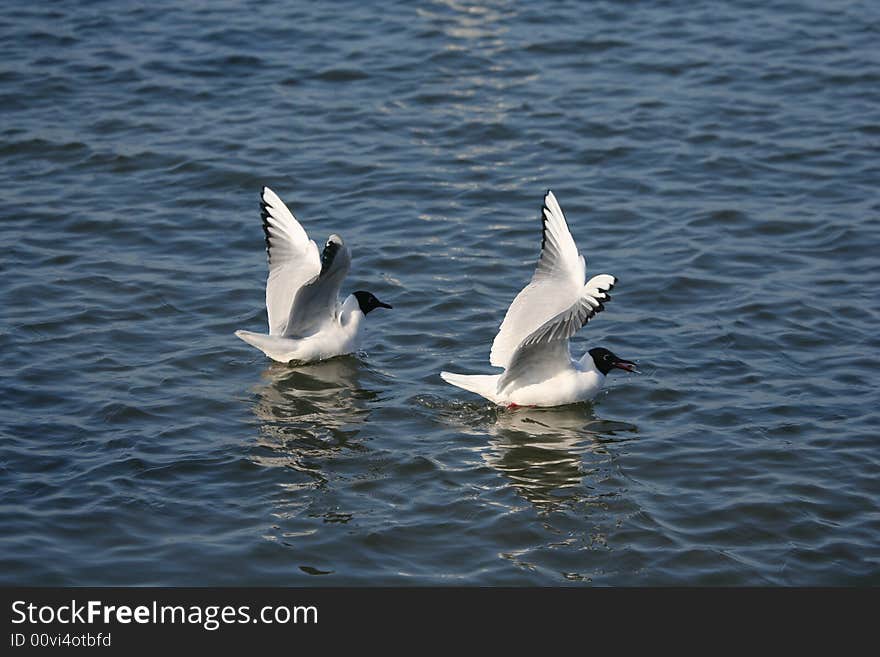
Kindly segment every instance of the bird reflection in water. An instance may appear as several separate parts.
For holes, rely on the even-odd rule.
[[[602,498],[608,493],[601,484],[611,473],[614,455],[607,448],[608,444],[627,440],[616,435],[622,432],[635,432],[638,428],[629,424],[596,418],[590,404],[578,404],[550,409],[521,409],[499,413],[496,421],[489,426],[490,446],[483,454],[485,462],[506,477],[518,493],[541,512],[553,511],[564,505],[581,504],[602,504]]]
[[[359,384],[363,366],[355,357],[346,356],[295,367],[273,363],[262,373],[263,382],[255,388],[257,398],[252,409],[259,423],[259,433],[251,459],[259,465],[291,468],[308,475],[320,486],[327,482],[321,472],[321,462],[344,449],[363,449],[355,440],[361,425],[369,416],[369,401],[377,396],[376,392],[363,388]]]
[[[371,376],[370,370],[354,356],[343,356],[324,361],[296,366],[271,363],[262,374],[262,382],[253,389],[255,397],[252,409],[258,423],[258,431],[250,457],[255,464],[271,469],[268,479],[276,484],[271,500],[272,524],[263,535],[266,539],[297,550],[297,565],[301,571],[311,575],[327,574],[326,561],[321,555],[302,551],[303,545],[299,539],[317,532],[316,523],[347,523],[353,516],[340,508],[327,463],[348,453],[366,450],[357,439],[363,423],[369,419],[371,403],[379,394],[363,385],[361,379]]]

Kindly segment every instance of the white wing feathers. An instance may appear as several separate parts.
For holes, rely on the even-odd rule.
[[[266,239],[269,268],[266,296],[270,335],[305,337],[321,330],[326,323],[336,319],[339,302],[338,298],[339,290],[350,268],[351,256],[341,237],[334,234],[329,237],[320,255],[317,247],[280,198],[269,187],[264,187],[261,198],[261,214]]]
[[[551,377],[559,371],[570,366],[570,358],[568,342],[587,322],[604,309],[604,303],[611,299],[608,293],[617,281],[614,277],[606,274],[602,274],[592,278],[582,289],[582,294],[575,303],[546,322],[523,340],[511,356],[504,373],[498,380],[498,392],[514,383],[521,386],[539,382]]]
[[[261,196],[261,214],[265,236],[269,268],[266,290],[266,302],[270,335],[288,336],[288,328],[294,296],[299,289],[315,279],[321,272],[321,261],[317,247],[280,198],[269,187],[264,187]]]
[[[511,304],[496,336],[490,354],[490,364],[499,367],[506,367],[515,351],[522,341],[545,323],[575,304],[581,296],[585,278],[585,261],[580,254],[568,228],[563,212],[552,192],[547,191],[542,208],[542,243],[541,252],[536,269],[530,282],[517,296]]]
[[[585,260],[581,256],[570,232],[562,210],[551,190],[545,196],[542,208],[542,249],[532,283],[549,278],[559,282],[568,282],[579,287],[583,284],[585,277]]]
[[[609,275],[602,274],[591,279],[589,283],[583,287],[582,293],[575,303],[549,320],[522,341],[519,347],[557,340],[566,340],[574,335],[593,317],[604,309],[604,302],[610,300],[611,296],[607,292],[614,286],[616,279]]]
[[[342,283],[350,268],[351,260],[350,253],[340,236],[334,234],[329,237],[322,252],[320,272],[318,276],[304,285],[295,293],[290,313],[290,321],[287,328],[288,334],[304,337],[320,331],[327,322],[336,319],[339,302],[338,296]]]
[[[604,309],[603,303],[611,298],[607,293],[617,281],[613,276],[604,274],[593,277],[585,284],[585,260],[580,254],[568,228],[563,212],[552,192],[547,191],[542,208],[543,236],[541,254],[532,280],[514,299],[501,325],[492,347],[490,361],[492,365],[507,368],[497,384],[499,392],[514,382],[521,385],[546,379],[570,363],[568,340],[593,317]]]

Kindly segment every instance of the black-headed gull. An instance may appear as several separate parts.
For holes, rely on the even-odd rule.
[[[541,253],[532,280],[516,297],[510,306],[493,343],[490,356],[490,365],[505,368],[503,374],[469,375],[441,372],[441,377],[449,383],[482,396],[499,405],[512,406],[557,406],[592,399],[600,389],[608,373],[615,368],[635,372],[635,363],[620,358],[606,348],[592,348],[578,360],[571,359],[568,340],[602,309],[617,279],[605,273],[595,276],[585,283],[586,264],[571,235],[562,210],[552,192],[547,191],[542,209],[543,232]]]
[[[354,352],[359,348],[360,330],[364,317],[375,308],[392,308],[369,292],[358,290],[339,303],[339,289],[350,268],[351,256],[341,237],[335,234],[330,235],[320,255],[315,244],[279,197],[269,187],[264,187],[261,196],[261,214],[265,236],[269,270],[266,288],[266,303],[269,327],[269,335],[242,330],[235,331],[235,335],[259,349],[270,358],[280,362],[300,361],[305,362],[316,361]]]

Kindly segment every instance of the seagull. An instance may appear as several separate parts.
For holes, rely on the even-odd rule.
[[[269,329],[268,335],[242,330],[234,332],[237,337],[259,349],[271,359],[286,363],[292,361],[311,362],[351,353],[359,348],[361,325],[366,315],[376,308],[393,308],[366,291],[355,291],[340,304],[338,292],[351,266],[350,252],[339,235],[331,233],[320,255],[317,246],[283,202],[269,187],[263,187],[261,195],[261,215],[265,237],[269,271],[266,288],[266,301]]]
[[[606,348],[598,347],[589,350],[577,361],[570,356],[569,339],[602,310],[617,279],[609,274],[598,274],[585,283],[586,264],[571,235],[562,210],[553,193],[548,190],[544,198],[542,209],[543,232],[541,252],[532,280],[513,300],[494,340],[490,355],[490,365],[506,369],[502,374],[466,375],[443,371],[439,374],[446,382],[482,396],[496,404],[513,408],[521,406],[552,407],[590,400],[597,394],[609,373],[615,368],[633,372],[637,371],[635,362],[622,359]]]

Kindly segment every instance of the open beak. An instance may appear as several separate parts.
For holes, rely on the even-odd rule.
[[[620,359],[613,363],[613,366],[620,369],[633,373],[639,373],[636,366],[636,363],[626,360]]]

